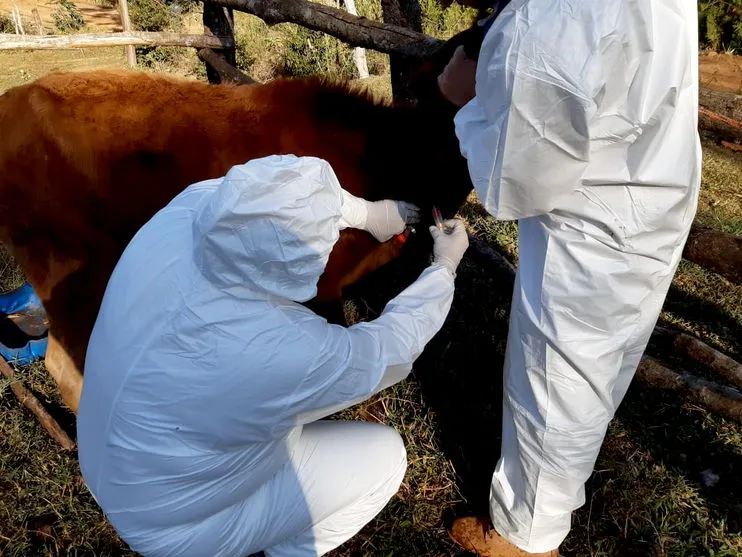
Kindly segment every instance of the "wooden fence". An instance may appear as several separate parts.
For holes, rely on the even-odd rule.
[[[206,63],[209,81],[213,83],[227,82],[250,83],[255,81],[236,69],[233,7],[227,3],[217,3],[205,0],[203,17],[204,35],[193,35],[163,32],[138,32],[132,30],[127,0],[117,0],[123,32],[63,35],[51,35],[47,36],[37,10],[32,11],[38,35],[27,34],[23,26],[19,9],[15,5],[11,15],[16,34],[0,34],[0,50],[34,50],[124,46],[128,65],[132,67],[136,66],[135,46],[168,46],[197,48],[199,57]],[[311,19],[318,13],[328,14],[322,10],[323,6],[302,0],[286,2],[278,2],[271,0],[260,1],[269,9],[277,7],[279,11],[291,6],[286,21],[292,21],[295,17],[296,8],[305,8],[302,12]],[[362,79],[369,75],[363,45],[355,45],[354,60]],[[353,25],[367,20],[357,17],[354,0],[344,0],[351,19],[342,18],[345,23]],[[368,45],[386,52],[388,48],[395,49],[396,41],[389,42],[382,39],[378,45],[373,39]],[[254,7],[237,5],[237,9],[260,16],[265,10]],[[337,8],[330,8],[343,15],[348,15]],[[405,28],[391,31],[404,34]],[[428,45],[435,45],[440,41],[430,40]],[[382,24],[376,30],[386,27]]]
[[[419,32],[419,19],[409,7],[417,4],[412,0],[382,0],[382,6],[392,3],[399,4],[394,10],[385,10],[383,23],[356,16],[354,1],[346,0],[346,10],[306,0],[204,0],[204,35],[187,35],[172,33],[149,33],[132,31],[127,0],[119,0],[119,10],[124,31],[115,33],[51,36],[43,36],[43,26],[37,23],[39,35],[25,34],[18,10],[13,10],[17,35],[0,34],[0,50],[23,49],[49,49],[114,46],[125,46],[128,63],[135,66],[134,46],[171,46],[196,48],[201,59],[206,64],[209,81],[213,83],[229,82],[250,83],[255,82],[236,68],[233,10],[239,10],[259,17],[269,25],[287,22],[329,34],[352,46],[362,49],[369,48],[391,55],[393,89],[396,98],[404,97],[403,84],[395,78],[418,59],[428,56],[442,46],[444,42]],[[700,94],[699,128],[713,133],[727,141],[729,147],[741,149],[742,137],[742,95],[723,94],[701,88]],[[360,76],[368,75],[362,50],[355,50],[354,56]]]

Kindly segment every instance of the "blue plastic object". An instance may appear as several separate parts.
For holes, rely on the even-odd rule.
[[[18,366],[28,365],[39,359],[44,358],[48,344],[48,338],[43,338],[29,341],[26,345],[20,348],[9,348],[0,342],[0,355],[9,363]]]
[[[20,330],[19,334],[9,333],[12,338],[20,335],[22,341],[24,337],[28,338],[27,342],[21,346],[18,339],[0,338],[0,356],[10,363],[17,365],[27,365],[36,360],[44,357],[47,349],[48,341],[47,335],[48,319],[42,303],[29,283],[25,283],[22,287],[12,292],[0,296],[0,317],[8,320]],[[5,344],[9,343],[12,347]]]
[[[42,303],[29,283],[25,283],[22,287],[12,292],[0,295],[0,314],[10,315],[15,313],[19,313],[31,307],[37,307],[42,306]]]

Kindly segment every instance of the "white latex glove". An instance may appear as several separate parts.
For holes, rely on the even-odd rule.
[[[380,242],[384,242],[390,239],[394,236],[403,232],[407,224],[414,224],[420,222],[420,209],[416,206],[407,202],[390,200],[383,200],[375,202],[369,202],[367,206],[368,213],[364,229],[370,233]]]
[[[340,223],[341,228],[355,228],[367,231],[373,235],[379,242],[384,242],[405,231],[406,224],[414,224],[420,222],[420,209],[414,205],[406,202],[390,200],[385,200],[374,202],[370,202],[354,196],[344,190],[342,192],[343,198],[342,215]]]
[[[444,221],[443,226],[451,229],[449,233],[434,226],[430,226],[430,232],[434,241],[434,251],[433,264],[443,265],[449,269],[454,276],[464,254],[469,246],[468,236],[463,221],[456,219]]]

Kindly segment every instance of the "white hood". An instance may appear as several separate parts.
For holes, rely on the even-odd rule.
[[[281,155],[254,160],[231,169],[205,204],[198,212],[194,221],[194,253],[196,264],[206,278],[217,287],[238,294],[244,289],[277,296],[299,302],[307,301],[316,295],[318,281],[325,268],[330,253],[339,236],[342,201],[341,187],[330,165],[318,158]]]

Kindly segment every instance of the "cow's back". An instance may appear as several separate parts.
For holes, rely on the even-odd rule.
[[[192,183],[224,175],[231,166],[262,156],[285,153],[323,157],[332,164],[344,186],[356,195],[381,196],[378,188],[369,187],[367,165],[370,115],[357,112],[390,110],[339,88],[325,87],[316,80],[279,80],[264,85],[218,86],[129,71],[102,71],[51,75],[10,91],[0,98],[0,240],[7,243],[47,307],[55,334],[81,369],[87,342],[109,275],[134,232],[177,193]],[[360,243],[349,256],[359,261],[330,261],[328,273],[335,267],[335,275],[324,281],[339,283],[347,268],[356,265],[374,246],[368,237],[346,230],[339,245],[350,242]],[[338,104],[324,97],[335,94]],[[346,110],[348,119],[336,113]],[[340,106],[348,100],[353,106]]]

